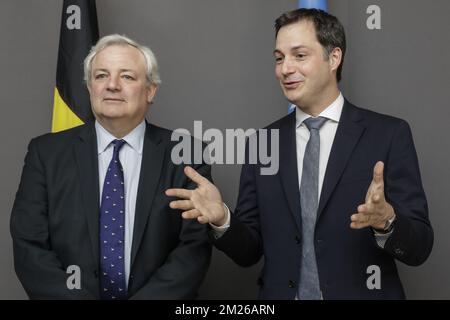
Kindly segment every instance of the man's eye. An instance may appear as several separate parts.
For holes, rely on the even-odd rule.
[[[281,57],[275,57],[275,62],[277,63],[281,63],[283,60],[283,58]]]
[[[304,54],[297,54],[296,57],[302,59],[306,57],[306,55]]]
[[[95,79],[102,79],[106,77],[106,74],[97,74],[96,76],[95,74]]]
[[[123,75],[122,77],[127,80],[134,80],[134,78],[132,76],[128,75]]]

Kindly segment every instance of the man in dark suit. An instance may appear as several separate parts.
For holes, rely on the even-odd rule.
[[[46,134],[31,141],[11,216],[11,231],[14,247],[15,271],[31,299],[191,299],[196,297],[197,291],[209,265],[211,250],[206,226],[182,219],[177,211],[169,208],[169,200],[163,190],[173,186],[190,189],[194,186],[184,175],[182,166],[173,164],[171,157],[171,131],[146,123],[145,116],[160,83],[155,56],[149,49],[124,36],[110,35],[99,40],[85,60],[85,76],[96,121],[56,134]],[[69,279],[77,269],[81,286],[71,286]],[[210,179],[210,166],[198,164],[197,169]]]
[[[220,194],[216,187],[190,167],[184,171],[199,187],[195,190],[167,190],[167,194],[185,199],[172,202],[170,207],[184,210],[183,217],[211,224],[214,244],[242,266],[251,266],[264,256],[264,265],[259,282],[261,299],[404,299],[405,295],[397,271],[395,259],[409,265],[420,265],[426,260],[432,249],[433,233],[428,217],[427,204],[421,181],[418,162],[410,129],[405,121],[356,107],[344,99],[338,88],[346,47],[344,30],[337,18],[322,11],[313,9],[300,9],[281,15],[276,21],[275,71],[284,94],[296,107],[296,111],[269,126],[267,130],[279,130],[279,172],[274,175],[261,175],[261,164],[243,164],[238,202],[233,216],[223,205]]]

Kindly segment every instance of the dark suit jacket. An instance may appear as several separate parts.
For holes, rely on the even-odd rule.
[[[405,121],[355,107],[346,101],[337,130],[328,162],[320,199],[315,234],[315,249],[321,288],[324,299],[404,299],[404,292],[397,271],[395,259],[410,265],[419,265],[425,261],[431,252],[433,241],[433,232],[429,222],[427,204],[421,181],[418,162],[410,129]],[[260,165],[245,164],[242,169],[238,204],[229,229],[222,237],[215,241],[215,245],[242,266],[250,266],[264,256],[264,266],[260,280],[260,299],[294,299],[297,293],[301,259],[302,233],[295,133],[295,112],[268,126],[268,129],[280,129],[280,168],[278,174],[270,176],[260,175]],[[350,216],[357,211],[357,206],[365,202],[366,193],[373,176],[373,167],[379,159],[385,163],[384,178],[386,199],[394,208],[397,218],[394,230],[383,250],[377,246],[372,229],[355,230],[350,228]],[[372,265],[379,266],[381,273],[381,289],[369,290],[366,283],[371,273],[367,274],[367,268]]]
[[[47,134],[32,140],[26,157],[21,180],[11,215],[11,231],[14,247],[14,259],[16,272],[29,297],[35,299],[99,299],[99,182],[96,133],[94,122],[56,134]],[[182,171],[184,166],[173,164],[170,157],[172,146],[176,143],[170,141],[171,131],[147,123],[144,141],[143,154],[136,205],[128,294],[131,299],[191,299],[196,297],[198,288],[209,266],[211,251],[206,227],[194,221],[182,220],[180,211],[169,209],[170,199],[163,193],[168,187],[195,188]],[[81,267],[81,290],[67,290],[66,282],[69,275],[66,270],[71,264]],[[210,180],[210,166],[200,164],[197,169]]]

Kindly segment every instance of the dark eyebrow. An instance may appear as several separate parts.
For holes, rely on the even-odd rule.
[[[290,51],[295,51],[301,49],[308,49],[310,48],[304,45],[297,45],[299,46],[295,46],[290,49]],[[280,50],[276,49],[273,52],[274,55],[278,53],[281,54],[283,54]]]
[[[291,47],[291,51],[294,51],[300,49],[309,49],[309,47],[303,45],[300,45],[296,46],[292,48]]]
[[[278,53],[281,54],[283,53],[279,50],[277,49],[276,48],[273,52],[274,55]]]

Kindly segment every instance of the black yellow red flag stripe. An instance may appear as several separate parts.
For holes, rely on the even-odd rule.
[[[83,63],[84,59],[93,45],[97,42],[99,36],[97,16],[95,0],[64,0],[62,11],[56,82],[54,93],[54,101],[52,123],[52,132],[56,132],[68,129],[82,124],[94,118],[93,117],[90,106],[88,91],[83,80]]]

